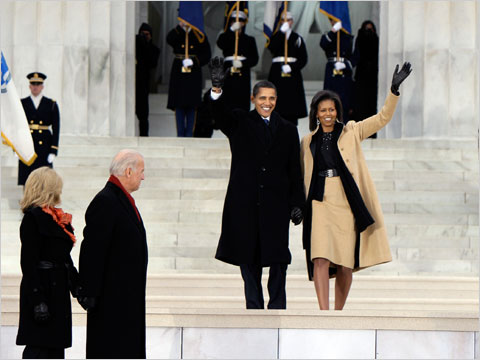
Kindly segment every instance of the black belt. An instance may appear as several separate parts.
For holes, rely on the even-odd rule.
[[[39,261],[37,264],[37,268],[40,269],[52,269],[56,267],[55,263],[48,261]]]
[[[336,169],[326,169],[328,170],[319,171],[318,175],[324,177],[335,177],[339,176],[339,175]]]

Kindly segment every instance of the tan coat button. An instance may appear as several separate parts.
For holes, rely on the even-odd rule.
[[[33,130],[29,130],[31,131],[32,134],[33,132]]]
[[[33,124],[34,122],[34,120],[30,120],[30,123]]]
[[[42,130],[39,130],[39,133],[42,133]]]
[[[39,144],[42,145],[43,143],[43,141],[39,141]]]
[[[39,121],[39,124],[43,124],[43,121]]]

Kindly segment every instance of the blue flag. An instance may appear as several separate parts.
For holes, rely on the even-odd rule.
[[[227,29],[229,22],[230,16],[235,17],[237,9],[237,4],[238,2],[240,12],[243,12],[247,17],[246,22],[248,22],[248,1],[226,1],[225,15],[224,24],[224,32],[228,30]]]
[[[265,37],[267,38],[266,47],[269,45],[270,39],[278,30],[279,26],[279,22],[283,14],[284,10],[284,1],[265,1],[264,18],[264,28],[263,32]]]
[[[348,1],[320,1],[319,10],[329,18],[337,21],[341,21],[342,25],[342,31],[346,32],[347,34],[351,34],[351,27],[350,18],[349,14]]]
[[[34,149],[34,146],[26,116],[7,64],[2,51],[1,56],[1,86],[0,99],[1,103],[0,122],[1,135],[3,142],[12,148],[17,154],[20,160],[27,165],[31,165],[35,160],[37,156]]]
[[[201,44],[205,39],[204,23],[202,3],[201,1],[180,1],[179,3],[178,20],[182,21],[190,27]]]

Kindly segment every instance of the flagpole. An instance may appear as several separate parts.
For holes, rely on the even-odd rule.
[[[237,60],[238,56],[238,52],[239,34],[239,30],[241,29],[237,29],[235,32],[235,45],[234,60]],[[237,1],[236,4],[236,21],[238,24],[239,20],[239,9],[240,1]],[[231,74],[236,73],[240,73],[240,71],[234,66],[232,66],[230,70]]]
[[[288,63],[288,42],[287,33],[285,33],[284,48],[284,65],[287,65]],[[284,22],[287,22],[287,9],[288,1],[284,1],[284,13],[283,11],[284,18]],[[282,70],[281,76],[284,77],[289,77],[291,76],[290,73],[284,73]]]
[[[185,34],[186,32],[185,39],[185,59],[187,59],[189,58],[188,49],[189,46],[188,41],[188,30],[191,28],[187,25],[185,28]],[[182,66],[182,73],[189,73],[191,72],[191,68],[189,67]]]

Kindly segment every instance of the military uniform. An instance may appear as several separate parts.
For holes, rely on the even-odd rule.
[[[328,61],[325,68],[324,89],[336,92],[340,97],[343,106],[344,122],[346,123],[349,118],[349,113],[352,106],[352,100],[353,82],[352,78],[353,66],[351,62],[353,43],[353,36],[347,34],[340,30],[340,52],[338,61],[345,63],[346,68],[342,70],[342,74],[334,75],[334,65],[337,60],[337,34],[331,31],[321,36],[320,46],[325,52]]]
[[[251,79],[251,68],[255,66],[258,62],[259,57],[256,44],[255,38],[246,34],[242,31],[239,35],[238,44],[237,59],[242,62],[242,67],[238,69],[238,73],[231,73],[230,69],[233,65],[235,49],[235,33],[228,28],[225,32],[220,35],[217,41],[218,48],[222,49],[225,60],[224,65],[226,70],[226,76],[224,86],[226,101],[232,108],[241,108],[247,111],[250,111]]]
[[[275,109],[282,117],[297,125],[299,118],[307,117],[307,111],[303,79],[301,69],[307,64],[308,58],[305,42],[300,35],[292,31],[291,32],[287,42],[288,46],[288,64],[291,68],[290,76],[282,77],[282,67],[285,63],[284,56],[284,52],[285,34],[279,31],[272,36],[268,48],[271,52],[273,59],[268,78],[276,87],[278,97]]]
[[[175,56],[172,65],[169,86],[167,108],[176,111],[177,125],[177,132],[178,136],[192,136],[194,124],[194,111],[200,105],[202,98],[202,71],[201,67],[207,64],[211,56],[211,52],[208,40],[206,36],[202,43],[198,40],[193,31],[189,31],[188,36],[188,53],[189,57],[193,62],[193,66],[190,67],[191,72],[182,72],[182,62],[185,58],[185,41],[186,37],[185,30],[179,24],[167,34],[167,42],[173,49]],[[184,119],[187,116],[187,123],[185,126]]]
[[[53,154],[57,155],[58,151],[60,126],[59,109],[55,100],[42,96],[37,109],[33,100],[31,96],[21,99],[21,100],[27,119],[34,144],[34,147],[37,157],[30,167],[19,161],[18,176],[18,185],[24,185],[30,173],[34,170],[40,167],[45,166],[54,167],[47,160],[49,154]],[[42,76],[47,77],[40,73],[32,73],[27,76],[31,83],[38,81],[43,82]]]

